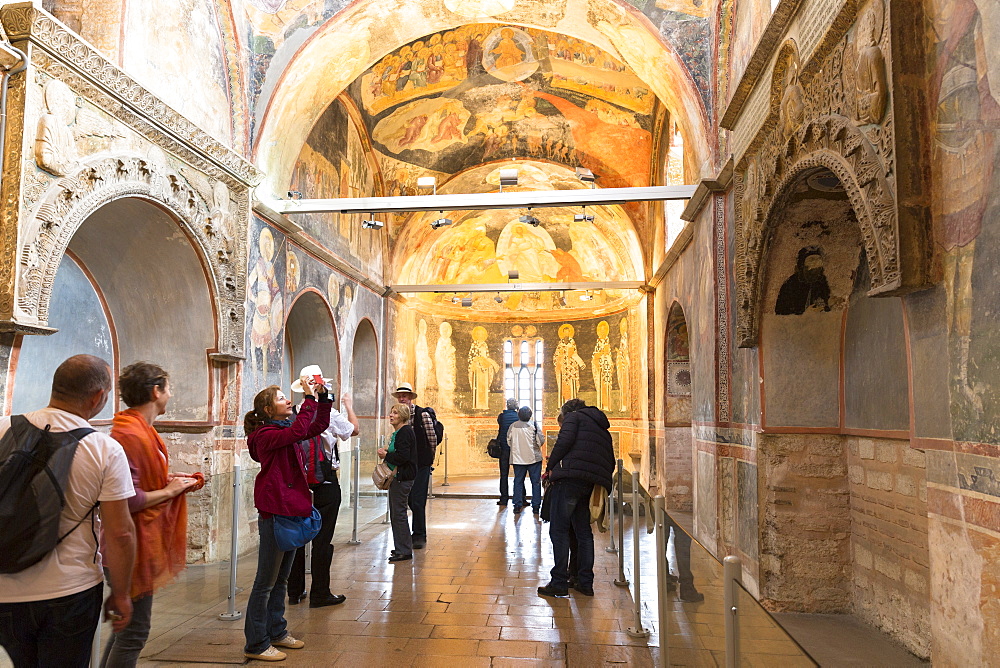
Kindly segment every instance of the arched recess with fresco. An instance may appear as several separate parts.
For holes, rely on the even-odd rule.
[[[290,392],[290,384],[296,380],[301,369],[308,365],[320,365],[324,376],[331,379],[330,390],[338,398],[341,390],[340,343],[332,313],[325,299],[316,290],[306,289],[296,297],[286,317],[282,368],[286,370],[282,385],[286,392]],[[294,400],[300,400],[302,395],[295,395]]]
[[[691,426],[692,412],[692,387],[690,367],[690,351],[687,322],[681,305],[675,301],[671,306],[667,320],[664,357],[666,385],[664,396],[664,456],[658,459],[659,476],[665,483],[665,495],[668,508],[691,511],[693,503],[692,462],[693,455]]]

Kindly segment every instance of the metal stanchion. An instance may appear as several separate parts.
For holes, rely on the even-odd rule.
[[[238,555],[239,546],[238,541],[238,529],[240,517],[241,487],[241,467],[240,463],[234,463],[233,471],[234,481],[233,479],[232,528],[230,559],[230,577],[227,612],[219,614],[219,620],[234,621],[241,619],[242,613],[235,609],[236,584]]]
[[[354,437],[354,445],[352,448],[352,470],[351,472],[352,484],[351,494],[353,511],[352,516],[352,536],[348,543],[350,545],[357,545],[361,542],[358,538],[358,521],[360,494],[359,485],[360,451],[360,437]]]
[[[627,634],[632,637],[646,637],[650,636],[650,631],[642,626],[641,613],[640,533],[638,513],[639,501],[639,471],[632,471],[632,505],[633,511],[632,522],[633,554],[633,567],[634,589],[633,593],[634,607],[634,625],[626,630]]]
[[[739,657],[740,646],[739,639],[738,596],[737,587],[742,583],[742,569],[740,559],[736,556],[726,556],[723,565],[724,592],[726,668],[735,668],[740,664]]]
[[[669,664],[669,629],[670,625],[667,583],[667,577],[669,572],[666,555],[667,535],[668,531],[665,520],[665,501],[663,495],[657,495],[654,500],[655,512],[655,530],[658,616],[659,624],[658,629],[660,648],[657,664],[659,668],[667,668]]]
[[[617,498],[615,494],[614,485],[612,490],[609,494],[606,501],[607,505],[610,523],[609,531],[610,537],[610,546],[605,548],[606,552],[611,553],[618,553],[618,548],[616,547],[615,534],[615,520],[616,512],[616,508],[615,499]]]
[[[450,484],[448,481],[448,436],[449,435],[445,434],[443,443],[444,459],[444,477],[443,482],[441,486],[449,486]]]
[[[305,574],[311,574],[311,564],[312,546],[312,542],[305,544],[304,562],[305,560]]]
[[[614,581],[614,585],[627,587],[629,582],[625,575],[624,566],[624,509],[623,486],[623,461],[618,458],[616,475],[617,479],[617,506],[619,510],[618,535],[618,543],[619,547],[618,554],[618,578]]]
[[[388,490],[385,494],[386,504],[386,510],[381,524],[390,524],[389,512],[388,495]],[[386,447],[385,436],[383,434],[381,442],[381,447]],[[378,498],[378,492],[376,489],[376,498]]]

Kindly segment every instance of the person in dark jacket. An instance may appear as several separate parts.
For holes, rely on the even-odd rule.
[[[430,480],[439,443],[435,429],[436,413],[432,408],[415,405],[417,394],[409,383],[402,383],[392,394],[398,402],[407,406],[409,410],[409,425],[414,429],[416,470],[408,500],[408,506],[412,514],[412,544],[414,549],[421,549],[425,547],[427,539],[426,518],[426,507],[430,486]]]
[[[412,559],[413,543],[407,513],[409,495],[417,473],[417,449],[414,429],[408,424],[411,416],[410,407],[403,403],[396,403],[389,411],[388,419],[393,430],[388,447],[378,449],[377,454],[396,472],[388,491],[388,503],[394,546],[388,561],[393,563]]]
[[[254,400],[254,409],[244,416],[244,428],[251,457],[262,464],[255,481],[254,502],[259,514],[260,541],[257,570],[247,607],[245,626],[246,645],[243,652],[247,658],[269,661],[281,661],[287,656],[275,647],[298,649],[305,645],[288,632],[284,615],[287,581],[296,550],[279,551],[274,535],[274,516],[309,517],[313,510],[311,495],[295,444],[318,435],[328,428],[332,401],[324,385],[316,385],[313,378],[302,378],[304,400],[297,417],[292,423],[293,405],[275,385],[258,392]]]
[[[567,596],[569,588],[570,529],[576,537],[578,570],[574,589],[584,595],[593,596],[594,539],[590,524],[589,499],[596,484],[610,492],[615,461],[609,422],[605,414],[595,407],[589,407],[580,399],[571,399],[564,404],[561,410],[563,418],[558,436],[549,457],[546,472],[550,485],[547,493],[552,495],[550,514],[550,538],[553,544],[554,560],[550,582],[538,589],[539,595],[561,597]]]
[[[509,427],[518,421],[518,404],[516,399],[510,398],[506,400],[506,409],[497,416],[498,428],[497,441],[501,449],[501,455],[499,459],[499,486],[500,498],[498,502],[498,506],[506,506],[510,498],[509,487],[510,461],[510,447],[507,439]]]

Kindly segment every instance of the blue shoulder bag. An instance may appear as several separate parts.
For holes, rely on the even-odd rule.
[[[273,532],[278,549],[283,552],[294,550],[305,545],[313,540],[320,531],[322,520],[320,512],[313,506],[310,517],[305,517],[274,515]]]

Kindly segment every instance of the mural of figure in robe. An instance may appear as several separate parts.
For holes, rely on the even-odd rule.
[[[973,268],[977,238],[981,231],[995,168],[995,134],[985,129],[1000,123],[997,81],[1000,77],[996,54],[990,51],[989,34],[977,4],[961,0],[942,0],[938,5],[933,25],[936,59],[929,98],[936,101],[931,167],[932,176],[937,184],[932,210],[936,241],[944,250],[943,259],[947,328],[953,347],[952,382],[976,414],[982,410],[981,396],[969,374],[973,311]]]
[[[446,321],[439,325],[439,336],[436,347],[434,360],[436,377],[438,385],[438,393],[437,406],[438,410],[454,410],[454,393],[456,386],[457,371],[456,362],[456,350],[451,338],[452,334],[452,326]]]
[[[559,327],[558,334],[560,339],[553,354],[553,365],[558,389],[559,405],[561,405],[570,399],[578,397],[580,370],[586,365],[578,353],[576,344],[573,338],[575,331],[572,325],[566,323]]]
[[[426,392],[430,383],[433,364],[430,355],[427,340],[427,323],[425,319],[421,318],[418,324],[418,334],[414,350],[415,358],[415,389],[418,395],[426,396]]]
[[[615,365],[613,359],[609,336],[610,327],[606,321],[600,321],[596,327],[597,338],[591,364],[595,385],[597,391],[596,406],[602,410],[610,410],[612,406],[611,395]]]
[[[621,411],[628,411],[631,401],[631,389],[629,381],[630,359],[628,344],[628,322],[627,317],[622,317],[619,324],[620,336],[620,342],[615,354],[615,363],[617,374],[617,378],[620,390],[619,397],[619,405]]]
[[[252,361],[254,376],[260,379],[259,384],[267,382],[271,361],[275,362],[274,366],[278,367],[278,359],[271,360],[278,352],[278,336],[283,326],[283,301],[281,288],[277,279],[274,264],[275,251],[273,233],[267,228],[262,228],[258,238],[258,255],[248,278],[248,292],[252,299],[253,315],[250,338],[254,356]]]
[[[472,393],[473,409],[484,409],[488,408],[489,391],[494,377],[499,370],[499,364],[490,358],[486,340],[489,334],[484,326],[475,326],[471,332],[472,342],[469,353],[469,380]]]

